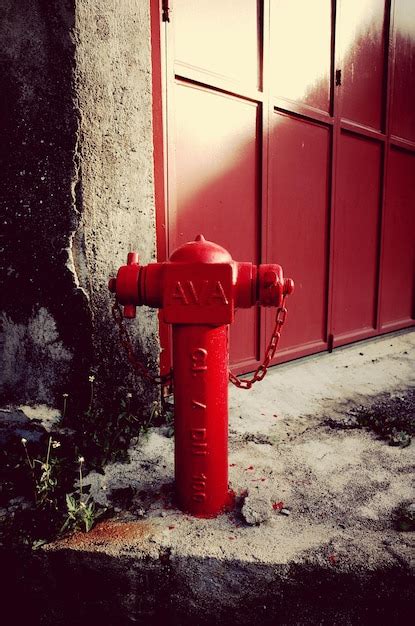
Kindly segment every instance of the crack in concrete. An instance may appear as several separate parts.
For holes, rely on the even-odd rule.
[[[76,289],[82,293],[88,305],[91,315],[93,313],[90,301],[90,296],[86,288],[81,285],[80,275],[86,275],[86,263],[84,263],[85,268],[83,272],[77,254],[74,254],[74,241],[79,239],[78,234],[80,229],[82,216],[82,209],[81,186],[82,182],[81,155],[81,111],[78,100],[76,84],[76,68],[74,68],[74,91],[73,102],[77,126],[75,136],[75,142],[73,156],[72,160],[73,164],[73,173],[72,173],[70,190],[72,202],[72,209],[76,216],[76,227],[71,230],[68,236],[68,246],[65,250],[67,255],[66,267],[72,274]],[[83,246],[78,246],[78,254],[83,252]],[[88,285],[90,293],[92,285],[90,280]]]

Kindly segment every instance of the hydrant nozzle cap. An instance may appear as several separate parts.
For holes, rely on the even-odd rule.
[[[284,281],[284,293],[285,295],[289,295],[293,293],[294,289],[294,282],[292,279],[288,278],[287,277]]]

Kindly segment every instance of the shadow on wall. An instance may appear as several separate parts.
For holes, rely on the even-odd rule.
[[[74,94],[75,45],[73,37],[75,0],[20,0],[17,7],[13,0],[3,0],[0,9],[0,61],[2,80],[0,107],[0,155],[1,209],[5,243],[1,246],[2,304],[1,402],[46,402],[51,405],[67,389],[76,389],[81,399],[83,387],[87,394],[87,377],[91,354],[91,316],[86,295],[78,286],[72,254],[72,236],[79,223],[81,190],[77,172],[77,148],[78,116]]]

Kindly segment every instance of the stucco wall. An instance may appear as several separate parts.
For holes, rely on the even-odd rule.
[[[108,276],[123,262],[130,247],[138,250],[144,263],[155,257],[155,247],[151,107],[150,20],[148,3],[138,0],[115,3],[109,0],[0,0],[1,123],[1,202],[6,237],[1,259],[2,299],[1,403],[43,403],[60,406],[62,393],[69,393],[74,403],[81,402],[88,392],[88,374],[94,373],[102,404],[127,389],[138,389],[119,347],[110,311],[110,295],[107,289]],[[138,322],[129,326],[142,354],[148,355],[153,369],[159,356],[155,313],[141,310]],[[146,402],[147,387],[140,401]]]
[[[108,276],[126,261],[127,250],[138,250],[142,263],[155,259],[155,219],[153,185],[153,151],[151,105],[151,63],[149,2],[134,0],[116,3],[111,0],[84,0],[77,3],[75,25],[77,41],[76,52],[76,88],[81,118],[79,141],[82,215],[80,227],[74,235],[74,266],[80,283],[88,293],[94,315],[93,344],[95,349],[97,382],[104,381],[113,388],[138,386],[133,378],[123,381],[131,369],[126,366],[124,353],[120,357],[109,305]],[[138,310],[137,321],[128,325],[145,362],[149,357],[149,365],[154,369],[158,358],[157,319],[154,312],[145,308]]]

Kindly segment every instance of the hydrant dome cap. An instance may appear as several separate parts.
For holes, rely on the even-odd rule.
[[[205,240],[204,235],[198,235],[194,241],[185,243],[174,251],[170,257],[170,261],[179,262],[223,263],[228,263],[232,262],[232,258],[229,252],[224,248],[210,241]]]

